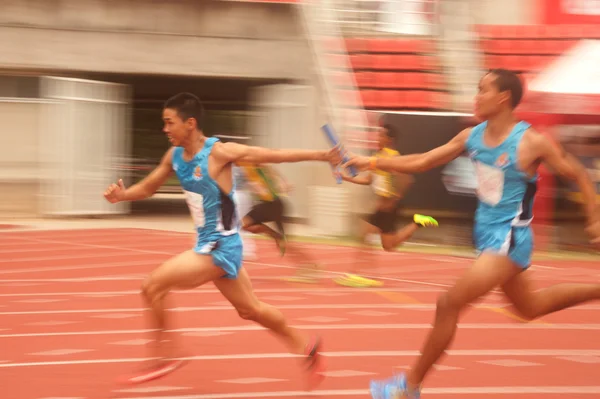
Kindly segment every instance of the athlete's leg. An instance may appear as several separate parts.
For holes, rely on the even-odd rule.
[[[215,266],[210,256],[198,254],[190,250],[173,257],[165,262],[152,272],[144,281],[142,285],[142,296],[150,309],[150,318],[154,333],[154,340],[151,346],[155,358],[149,365],[130,375],[119,377],[120,383],[131,384],[141,383],[165,376],[182,365],[183,361],[173,359],[180,355],[173,334],[168,338],[165,332],[168,328],[168,322],[165,310],[165,301],[170,290],[175,288],[190,289],[219,278],[225,274],[224,270]]]
[[[413,222],[404,226],[404,227],[392,233],[382,233],[381,237],[383,249],[387,251],[393,251],[401,244],[407,240],[421,227],[437,227],[438,225],[437,221],[431,217],[423,215],[415,214],[413,217]]]
[[[360,241],[362,246],[358,248],[359,253],[354,264],[353,273],[341,278],[336,279],[336,282],[341,285],[356,287],[374,287],[381,286],[382,282],[372,279],[361,277],[360,273],[366,269],[360,266],[367,265],[368,269],[372,270],[375,263],[373,260],[374,254],[373,249],[366,245],[366,236],[370,233],[376,233],[380,235],[383,249],[387,251],[393,251],[396,247],[409,238],[421,227],[438,226],[437,221],[431,217],[417,214],[413,216],[413,222],[398,230],[396,227],[398,206],[390,210],[378,210],[361,223],[361,228]]]
[[[407,240],[420,228],[416,223],[411,223],[391,234],[381,234],[382,246],[385,251],[393,251],[398,246],[402,243]]]
[[[518,311],[524,318],[532,320],[554,312],[562,310],[588,301],[600,299],[600,284],[588,284],[566,283],[554,285],[541,290],[535,291],[532,286],[529,272],[527,271],[515,276],[503,285],[502,289]]]
[[[497,286],[504,284],[521,271],[508,256],[498,255],[490,253],[483,253],[455,284],[452,288],[438,298],[433,328],[428,335],[422,348],[420,356],[406,377],[402,376],[400,380],[393,380],[390,384],[405,391],[406,397],[412,398],[419,396],[410,394],[419,388],[432,366],[439,361],[445,351],[450,345],[455,335],[459,317],[465,307],[490,291]],[[383,389],[389,382],[372,381],[371,386],[371,391],[374,396]]]
[[[282,239],[282,234],[269,227],[263,223],[258,222],[254,220],[251,216],[247,215],[242,219],[242,226],[243,230],[256,234],[262,234],[267,235],[272,238],[276,240]]]
[[[318,373],[322,370],[322,366],[319,352],[319,345],[318,341],[310,340],[305,337],[296,329],[290,326],[281,312],[276,308],[261,301],[255,296],[250,279],[245,269],[241,268],[236,279],[223,278],[214,281],[215,285],[230,303],[234,306],[241,318],[253,321],[268,329],[284,342],[291,353],[308,356],[311,381],[311,385],[318,383],[322,378]]]
[[[507,296],[512,302],[520,314],[529,319],[533,319],[588,301],[600,298],[600,284],[573,284],[569,283],[552,286],[538,291],[534,291],[529,277],[529,272],[523,272],[506,282],[502,287]],[[514,244],[509,254],[513,261],[525,269],[530,265],[533,246],[533,233],[530,227],[514,227],[512,233]]]
[[[283,219],[283,206],[281,201],[277,199],[269,202],[262,202],[254,206],[251,210],[242,220],[242,228],[249,232],[266,235],[274,239],[282,255],[284,254],[286,240],[284,231],[277,232],[266,225],[265,223]]]
[[[522,271],[507,256],[497,255],[490,253],[483,253],[456,283],[444,294],[438,299],[434,324],[433,328],[426,340],[422,350],[422,354],[408,375],[408,383],[413,386],[421,384],[430,368],[437,362],[453,340],[456,331],[459,315],[465,307],[498,286],[502,285]]]
[[[225,274],[224,270],[214,265],[210,256],[198,254],[191,249],[169,259],[152,272],[142,283],[142,297],[150,308],[152,325],[156,332],[155,341],[159,357],[171,357],[173,353],[163,353],[165,348],[160,343],[164,340],[167,327],[167,322],[165,308],[165,300],[170,290],[175,288],[190,289],[197,287],[221,277]]]
[[[229,302],[234,306],[241,318],[253,321],[265,327],[281,338],[292,353],[298,354],[302,354],[307,341],[298,331],[290,327],[283,315],[279,310],[272,306],[260,301],[255,295],[249,278],[245,268],[241,268],[236,279],[223,278],[214,281],[215,285]]]

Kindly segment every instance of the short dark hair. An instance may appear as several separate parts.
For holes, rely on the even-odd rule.
[[[198,97],[190,93],[183,92],[175,95],[167,100],[164,105],[164,108],[174,109],[182,120],[185,121],[190,118],[195,118],[199,130],[203,130],[204,114],[204,109],[202,103]]]
[[[387,123],[386,123],[382,125],[383,129],[385,129],[386,133],[386,135],[390,138],[395,138],[395,132],[394,128],[391,124]]]
[[[511,105],[513,109],[517,107],[520,103],[523,96],[523,86],[521,80],[515,72],[501,68],[489,70],[488,74],[492,74],[496,76],[495,83],[497,87],[500,92],[510,91],[511,95]]]

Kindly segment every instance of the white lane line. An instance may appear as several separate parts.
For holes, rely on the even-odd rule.
[[[530,387],[523,386],[515,387],[503,387],[469,387],[447,388],[424,388],[422,392],[425,395],[493,395],[544,394],[567,394],[565,395],[583,394],[596,395],[600,393],[600,386],[550,386],[542,387],[538,386]],[[117,397],[113,399],[219,399],[260,398],[303,397],[357,396],[366,397],[371,393],[366,389],[349,389],[345,390],[325,390],[303,391],[282,391],[260,392],[233,393],[219,394],[203,394],[168,396],[150,396],[121,398]]]
[[[585,356],[600,356],[600,350],[587,349],[569,350],[556,350],[552,349],[540,350],[501,349],[497,350],[487,350],[448,350],[447,355],[458,357],[477,357],[500,356],[527,357]],[[113,358],[109,359],[90,359],[55,361],[37,362],[10,363],[0,364],[0,368],[34,367],[43,366],[74,365],[97,364],[130,363],[149,361],[153,358]],[[199,361],[242,360],[298,358],[302,356],[287,353],[257,353],[251,354],[207,355],[192,356],[179,358],[180,360]],[[323,352],[322,355],[326,357],[335,358],[412,357],[418,356],[421,352],[413,350],[405,350],[403,351],[356,351],[334,352]]]
[[[583,330],[591,330],[596,331],[600,330],[600,324],[579,324],[559,323],[555,324],[515,323],[476,323],[474,324],[459,324],[458,329],[487,330],[493,329],[502,330],[566,330],[570,331]],[[416,323],[414,324],[326,324],[304,325],[294,325],[293,327],[303,330],[407,330],[411,329],[422,330],[427,330],[431,329],[432,325],[428,323]],[[104,330],[82,331],[39,333],[0,334],[0,338],[48,337],[49,336],[72,336],[146,334],[155,331],[150,329],[137,329],[133,330]],[[242,326],[210,327],[196,327],[167,330],[167,332],[184,333],[182,332],[247,331],[262,331],[266,329],[258,325],[249,324]]]
[[[418,288],[414,287],[398,288],[367,288],[363,289],[357,288],[296,288],[291,287],[287,288],[256,288],[253,292],[260,293],[330,293],[334,292],[349,293],[355,294],[359,292],[368,292],[366,293],[383,292],[440,292],[439,289]],[[0,294],[0,297],[29,297],[52,296],[72,296],[105,295],[131,295],[140,296],[140,289],[134,290],[108,291],[73,291],[45,292],[23,293],[8,293]],[[173,290],[172,293],[193,295],[204,294],[220,294],[220,291],[212,288],[200,288],[191,290]]]

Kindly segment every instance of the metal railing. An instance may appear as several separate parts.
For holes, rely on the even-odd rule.
[[[332,0],[328,2],[338,17],[337,23],[344,34],[358,35],[419,35],[430,36],[436,34],[436,20],[438,0]]]

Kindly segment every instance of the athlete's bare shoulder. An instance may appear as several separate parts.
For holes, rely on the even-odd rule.
[[[457,150],[464,150],[464,148],[470,136],[472,131],[471,127],[462,130],[449,141],[444,145],[450,147],[451,147]]]
[[[173,162],[173,155],[176,147],[172,146],[165,151],[165,152],[161,158],[161,159],[157,168],[166,169],[170,169]]]
[[[547,150],[549,145],[553,145],[552,144],[549,139],[541,133],[536,130],[532,127],[529,127],[525,132],[523,136],[522,146],[521,151],[530,154],[536,154],[531,158],[538,158],[542,156]]]
[[[467,127],[458,133],[455,137],[456,137],[460,140],[462,140],[466,141],[471,134],[473,130],[473,127]]]
[[[248,147],[247,146],[231,142],[225,143],[218,141],[213,145],[213,149],[211,155],[219,161],[224,162],[222,163],[236,162],[240,155],[248,151]]]

